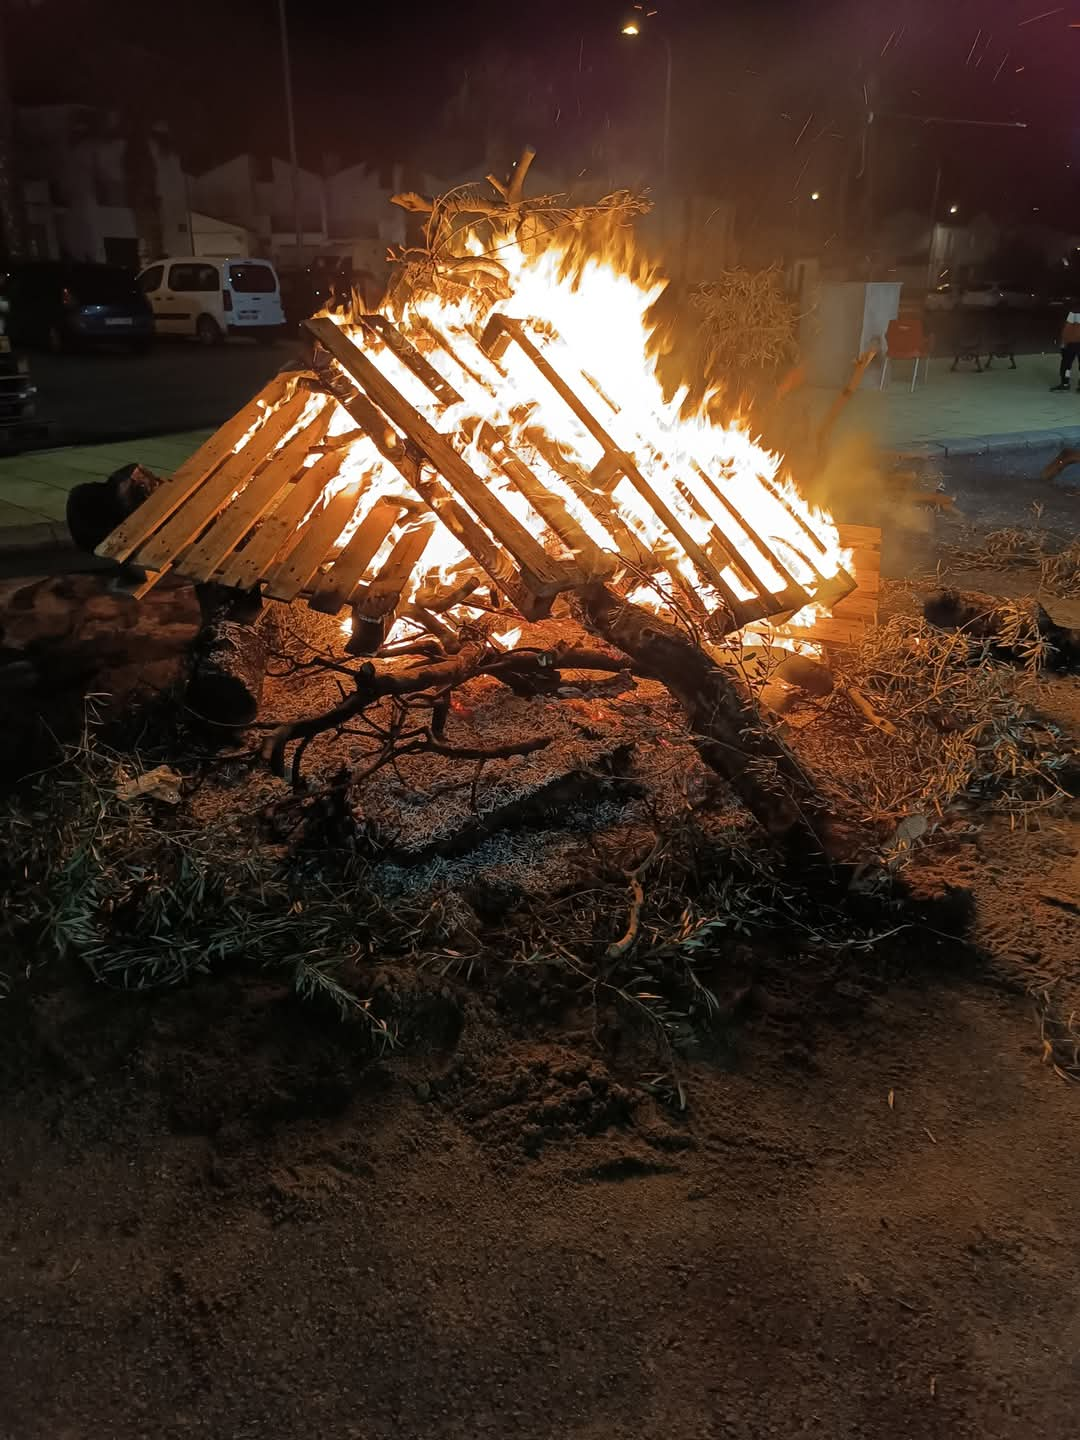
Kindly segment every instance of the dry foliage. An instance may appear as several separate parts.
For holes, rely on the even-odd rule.
[[[734,268],[725,271],[717,280],[701,286],[691,295],[691,303],[700,315],[698,334],[702,363],[709,378],[719,378],[734,372],[774,369],[792,360],[796,352],[797,307],[784,297],[781,271],[775,267],[761,271]]]
[[[963,633],[939,630],[919,617],[897,616],[870,633],[847,664],[845,675],[897,734],[860,771],[847,799],[871,818],[886,819],[919,812],[934,821],[959,802],[1009,815],[1014,823],[1021,823],[1065,796],[1060,778],[1071,761],[1068,737],[1034,710],[1045,648],[1027,605],[1001,602],[1001,632],[992,639],[976,640]],[[999,645],[1022,655],[1025,663],[1019,666],[994,658]]]
[[[947,553],[950,564],[959,569],[1005,568],[1036,571],[1038,575],[1038,590],[1063,598],[1080,597],[1080,539],[1067,540],[1043,529],[1009,527],[990,532],[977,545],[949,547]]]
[[[631,259],[632,244],[630,222],[651,209],[651,201],[627,191],[614,192],[589,205],[571,204],[566,194],[551,194],[525,199],[488,180],[492,194],[485,194],[479,186],[463,186],[430,199],[411,193],[393,197],[393,201],[409,211],[426,214],[423,246],[402,249],[391,254],[398,268],[391,290],[391,305],[405,304],[410,296],[434,293],[451,302],[467,290],[489,291],[493,298],[508,298],[511,293],[508,272],[498,257],[507,244],[540,247],[554,238],[565,248],[564,269],[571,271],[586,258],[623,252],[621,259]]]
[[[459,889],[403,888],[381,880],[378,854],[358,835],[345,840],[339,825],[319,833],[316,795],[304,842],[280,844],[271,819],[283,790],[239,755],[225,761],[193,756],[174,746],[171,761],[183,781],[179,804],[137,797],[132,780],[162,761],[161,747],[111,750],[89,722],[79,743],[0,813],[0,835],[8,862],[0,930],[8,975],[0,972],[0,995],[20,972],[62,956],[85,963],[99,982],[122,990],[179,985],[223,966],[262,967],[290,981],[300,996],[327,1002],[365,1031],[376,1052],[407,1038],[407,1020],[368,1001],[377,969],[396,960],[444,975],[524,978],[597,1012],[621,1011],[655,1047],[648,1085],[677,1104],[683,1100],[682,1055],[699,1043],[702,1032],[729,1020],[782,935],[785,974],[792,945],[816,981],[888,936],[778,876],[748,834],[736,827],[710,831],[692,811],[663,822],[650,814],[636,861],[629,869],[625,851],[597,851],[576,882],[540,901],[518,894],[495,906],[481,866],[475,872],[482,908]],[[205,792],[215,790],[208,821]]]

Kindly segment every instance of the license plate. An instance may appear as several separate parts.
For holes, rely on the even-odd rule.
[[[105,319],[106,326],[131,326],[133,322],[130,317],[111,317]]]

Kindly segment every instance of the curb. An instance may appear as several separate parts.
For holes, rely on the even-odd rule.
[[[970,436],[947,437],[907,444],[890,452],[897,461],[928,461],[989,454],[1007,454],[1046,448],[1063,448],[1070,445],[1080,447],[1080,425],[1049,429]]]

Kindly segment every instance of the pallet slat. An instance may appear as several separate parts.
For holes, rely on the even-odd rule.
[[[217,577],[222,584],[247,589],[254,587],[285,549],[290,548],[300,526],[328,484],[338,476],[343,456],[332,452],[324,455],[312,466],[303,471],[295,483],[245,546],[229,558]]]
[[[396,607],[413,570],[420,560],[434,532],[434,521],[414,525],[397,540],[391,553],[375,578],[357,599],[354,613],[359,617],[371,620],[381,619]]]
[[[242,450],[230,456],[200,488],[196,494],[173,515],[171,519],[135,552],[134,559],[141,565],[160,572],[174,563],[180,552],[191,543],[229,501],[231,495],[251,479],[255,470],[270,457],[283,437],[299,418],[308,399],[306,394],[298,393],[276,410]]]
[[[99,545],[96,554],[122,563],[162,525],[166,522],[233,451],[236,444],[267,409],[273,409],[285,396],[289,379],[287,375],[277,375],[261,391],[206,441],[166,482],[150,494],[140,507]]]
[[[322,442],[331,418],[332,406],[327,405],[262,467],[235,501],[226,508],[199,542],[187,552],[177,566],[179,572],[196,580],[209,580],[250,530],[268,510],[282,490],[296,476],[312,447]]]
[[[620,470],[678,542],[701,576],[733,608],[737,599],[720,572],[705,551],[690,534],[641,472],[633,458],[621,451],[614,439],[526,333],[520,321],[504,315],[495,315],[489,323],[484,335],[484,349],[497,360],[513,340],[603,448],[611,463],[604,473],[605,488],[609,482],[609,471],[613,468]]]
[[[416,443],[433,465],[520,566],[529,585],[540,595],[553,593],[585,580],[576,570],[552,558],[522,524],[513,516],[447,440],[404,398],[365,354],[328,318],[306,321],[307,328],[318,338],[384,414]]]
[[[383,341],[386,345],[409,370],[420,379],[436,398],[444,405],[459,404],[463,398],[455,389],[396,327],[388,318],[380,314],[366,314],[360,317],[362,326]]]
[[[325,613],[336,614],[347,604],[365,572],[403,512],[402,507],[386,500],[376,500],[363,519],[331,567],[322,578],[309,603],[313,609]]]
[[[359,496],[358,485],[352,484],[335,495],[328,504],[311,516],[300,533],[296,543],[266,577],[266,592],[275,599],[290,603],[307,586],[323,562],[327,552],[348,524],[356,508]]]
[[[557,494],[547,488],[539,478],[492,426],[485,424],[478,438],[481,446],[492,461],[526,498],[534,510],[547,524],[552,531],[572,552],[577,563],[583,567],[590,578],[603,578],[611,573],[613,562],[589,537]]]

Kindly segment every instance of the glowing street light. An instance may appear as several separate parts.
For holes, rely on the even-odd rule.
[[[664,107],[662,170],[665,192],[668,188],[669,174],[673,59],[670,39],[661,26],[660,34],[664,44],[666,55],[666,69]],[[626,37],[636,38],[642,35],[642,22],[632,15],[624,20],[620,28],[621,34]],[[650,17],[657,13],[655,9],[645,10],[642,5],[635,5],[635,9],[642,12],[643,16]]]
[[[810,195],[810,199],[815,202],[820,199],[820,192],[814,190]]]
[[[954,215],[958,214],[959,207],[956,203],[949,206],[949,214]]]

